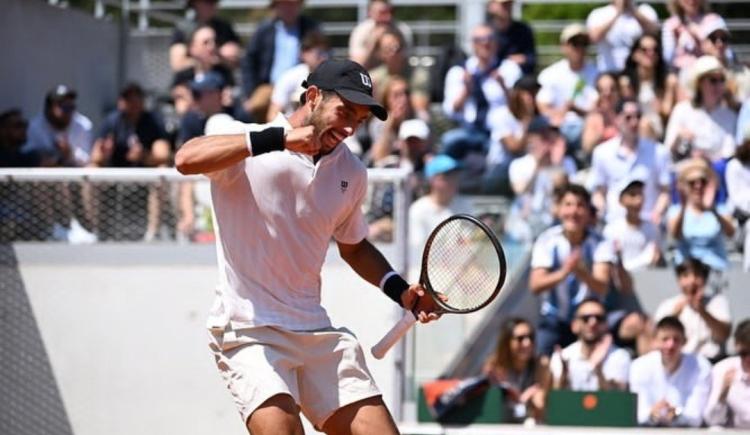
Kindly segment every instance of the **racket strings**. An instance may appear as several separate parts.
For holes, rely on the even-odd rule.
[[[446,305],[458,311],[469,311],[484,305],[494,294],[501,279],[501,266],[495,246],[489,236],[476,224],[468,220],[456,219],[442,226],[432,241],[427,258],[427,277],[433,290],[447,297]]]

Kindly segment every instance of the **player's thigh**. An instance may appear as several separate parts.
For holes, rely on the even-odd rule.
[[[268,399],[252,412],[246,423],[247,428],[252,435],[301,435],[305,433],[299,416],[299,409],[294,399],[289,394],[277,394]]]
[[[364,435],[368,434],[387,435],[394,435],[399,433],[394,421],[391,415],[380,396],[375,396],[352,403],[343,407],[338,410],[326,420],[323,426],[323,431],[329,435]]]

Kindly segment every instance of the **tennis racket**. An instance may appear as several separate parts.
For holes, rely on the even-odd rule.
[[[443,221],[431,232],[423,251],[420,278],[420,282],[427,294],[433,298],[439,308],[438,313],[448,313],[463,314],[474,312],[488,305],[499,293],[505,281],[507,268],[504,252],[492,230],[475,217],[465,214],[457,214]],[[412,310],[407,310],[402,318],[371,350],[372,355],[380,360],[393,345],[401,339],[417,320]]]

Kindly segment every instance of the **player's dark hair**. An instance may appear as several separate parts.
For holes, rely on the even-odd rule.
[[[323,101],[327,100],[327,99],[336,94],[335,91],[323,90],[321,88],[320,92],[321,91],[323,97]],[[300,94],[300,105],[302,105],[306,104],[306,90]]]
[[[663,318],[656,324],[655,329],[657,332],[658,330],[671,329],[680,332],[683,337],[686,335],[685,328],[681,321],[675,316],[667,316]]]

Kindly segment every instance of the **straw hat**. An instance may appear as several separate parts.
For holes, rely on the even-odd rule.
[[[679,163],[677,167],[678,176],[678,180],[683,183],[702,178],[708,180],[713,176],[713,171],[706,160],[701,158],[690,158]]]
[[[690,71],[691,71],[689,86],[694,95],[698,92],[697,88],[700,80],[704,75],[714,72],[719,72],[724,73],[724,67],[716,57],[708,55],[705,55],[698,58],[693,64]]]

